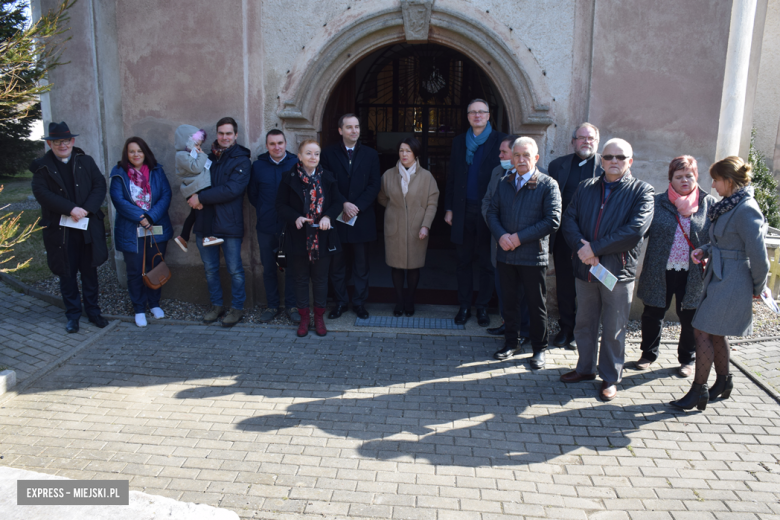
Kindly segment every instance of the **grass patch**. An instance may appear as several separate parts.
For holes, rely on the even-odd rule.
[[[32,193],[31,183],[32,177],[32,173],[27,171],[22,174],[12,177],[0,177],[0,185],[5,186],[0,194],[0,208],[11,203],[25,202]]]

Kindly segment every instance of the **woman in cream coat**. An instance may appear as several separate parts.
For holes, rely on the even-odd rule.
[[[420,277],[420,268],[424,266],[430,230],[438,205],[439,191],[436,181],[430,172],[422,168],[417,159],[421,150],[421,145],[417,139],[411,137],[403,140],[399,147],[399,164],[383,173],[378,202],[386,208],[384,223],[386,262],[392,269],[392,278],[396,293],[395,316],[412,316],[414,312],[414,296]],[[404,277],[406,277],[407,293],[405,299],[403,293]]]

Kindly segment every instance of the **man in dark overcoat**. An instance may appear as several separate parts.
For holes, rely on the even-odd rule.
[[[51,122],[47,136],[43,137],[50,149],[40,158],[33,161],[29,168],[33,174],[32,185],[33,194],[41,207],[41,224],[48,265],[52,273],[60,277],[60,285],[67,320],[66,331],[72,333],[79,332],[79,322],[82,312],[82,303],[90,322],[101,328],[108,326],[108,321],[102,317],[98,302],[98,277],[97,268],[108,259],[108,251],[101,207],[105,201],[107,186],[105,179],[94,160],[81,149],[74,146],[76,134],[72,134],[65,122],[57,123]],[[61,218],[73,225],[89,220],[86,230],[61,225]],[[81,295],[79,291],[77,273],[81,273]]]
[[[579,125],[572,134],[572,142],[574,153],[560,157],[552,161],[548,167],[549,176],[557,182],[561,193],[563,214],[565,212],[580,182],[586,179],[598,177],[603,173],[600,156],[597,152],[599,141],[599,129],[591,124],[586,122]],[[571,350],[577,350],[573,332],[576,313],[576,301],[575,280],[572,262],[572,252],[559,230],[551,236],[556,282],[556,291],[559,313],[560,332],[553,338],[553,345]]]
[[[347,267],[351,266],[355,289],[352,301],[354,311],[360,319],[366,319],[370,316],[364,305],[368,297],[369,279],[369,244],[376,240],[376,221],[374,205],[381,186],[381,176],[379,158],[377,151],[360,143],[360,122],[355,114],[345,114],[338,120],[339,132],[342,137],[342,142],[326,147],[322,152],[321,161],[323,169],[332,172],[337,179],[339,192],[347,199],[343,206],[343,220],[348,221],[357,215],[354,227],[336,220],[335,225],[344,251],[334,255],[330,267],[330,277],[337,303],[328,315],[329,319],[339,318],[348,307],[349,301]]]
[[[451,241],[456,245],[458,298],[460,308],[455,318],[455,324],[465,324],[471,315],[471,305],[473,294],[473,258],[477,257],[479,272],[479,290],[475,306],[479,325],[486,327],[491,323],[486,308],[493,294],[495,273],[491,258],[491,235],[481,213],[481,206],[493,171],[499,164],[500,144],[507,135],[492,129],[489,121],[490,115],[487,102],[476,98],[467,106],[467,116],[471,128],[465,133],[454,138],[452,146],[445,200],[445,222],[451,226]]]

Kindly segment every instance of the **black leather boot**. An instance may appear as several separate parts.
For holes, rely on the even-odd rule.
[[[713,386],[709,391],[709,400],[713,401],[719,397],[722,399],[728,399],[733,388],[732,374],[726,375],[717,375],[715,384]]]
[[[709,399],[708,388],[706,384],[701,384],[693,383],[688,393],[681,399],[670,403],[671,405],[684,410],[689,410],[695,407],[701,411],[705,410]]]

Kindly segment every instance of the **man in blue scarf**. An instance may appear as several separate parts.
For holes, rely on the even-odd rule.
[[[499,163],[499,147],[506,134],[493,130],[489,121],[490,115],[487,102],[481,99],[475,99],[468,104],[467,113],[470,129],[453,140],[445,203],[445,220],[451,227],[451,241],[456,244],[459,311],[455,318],[456,324],[465,324],[471,315],[471,304],[473,296],[473,260],[476,255],[479,271],[479,287],[475,306],[479,325],[486,327],[491,323],[486,309],[494,290],[494,270],[491,259],[490,234],[481,213],[481,202],[487,190],[492,171]]]

